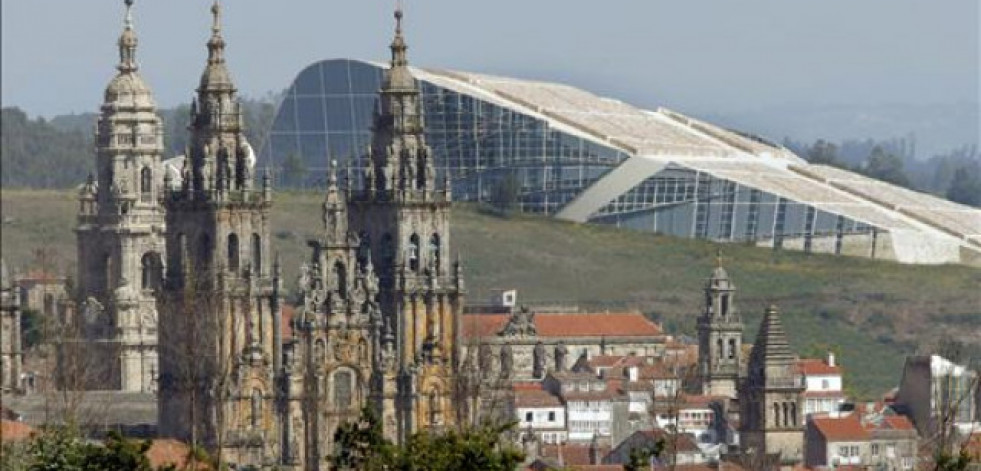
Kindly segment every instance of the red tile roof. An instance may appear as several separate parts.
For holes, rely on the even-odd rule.
[[[539,390],[516,390],[514,393],[514,406],[523,408],[546,407],[562,407],[562,403],[560,399],[547,391]]]
[[[825,360],[819,359],[799,359],[796,366],[799,373],[811,376],[824,376],[835,375],[839,376],[842,374],[840,366],[831,366],[827,364]]]
[[[540,313],[535,315],[534,321],[538,337],[638,337],[663,335],[661,327],[638,312],[628,313]],[[505,314],[464,314],[461,319],[464,338],[471,338],[496,335],[506,324],[511,315]]]
[[[565,466],[574,466],[591,465],[590,454],[590,449],[591,445],[588,443],[578,443],[574,444],[564,444],[560,445],[550,444],[546,444],[541,447],[541,453],[542,457],[557,460],[561,450],[562,460]],[[600,459],[607,456],[612,448],[606,445],[600,445],[598,449]],[[623,469],[621,464],[620,469]]]
[[[862,424],[857,414],[853,414],[840,418],[824,417],[814,417],[811,419],[814,426],[825,438],[827,442],[857,441],[868,440],[870,436],[868,431]]]
[[[29,439],[34,432],[34,429],[30,426],[22,422],[6,420],[2,420],[0,423],[0,428],[2,428],[2,436],[4,441],[12,440],[13,441],[19,441]]]
[[[188,466],[188,462],[190,447],[186,444],[177,440],[171,439],[154,439],[151,443],[151,447],[147,450],[146,455],[153,469],[161,468],[170,465],[175,465],[177,469],[184,469]],[[198,463],[197,468],[201,470],[210,469],[206,463]]]
[[[285,340],[289,339],[293,337],[292,321],[295,311],[295,307],[289,304],[284,304],[281,309],[281,330],[282,338]]]

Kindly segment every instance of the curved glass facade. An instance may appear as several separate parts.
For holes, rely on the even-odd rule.
[[[644,110],[565,85],[443,70],[414,69],[422,96],[427,142],[434,152],[438,176],[451,178],[455,200],[508,203],[526,211],[569,219],[693,238],[744,242],[798,250],[896,258],[914,263],[945,263],[958,260],[961,243],[922,225],[924,221],[946,233],[973,234],[974,227],[963,228],[936,216],[937,207],[957,216],[966,209],[948,207],[926,195],[906,195],[888,185],[841,170],[811,165],[779,146],[668,110]],[[258,165],[275,169],[277,185],[323,187],[328,159],[336,159],[342,167],[364,168],[384,65],[345,58],[316,62],[302,71],[287,91],[260,152]],[[885,201],[895,201],[911,211],[923,206],[915,221]],[[361,170],[348,172],[353,185],[360,185]],[[934,245],[926,250],[922,239]]]
[[[426,124],[426,138],[435,155],[440,179],[447,170],[453,182],[454,196],[457,200],[486,201],[499,196],[501,191],[510,191],[522,210],[550,215],[629,156],[621,151],[552,129],[548,121],[420,80]],[[303,160],[307,174],[303,185],[320,185],[324,180],[328,155],[343,165],[362,168],[371,137],[371,129],[383,68],[369,63],[341,59],[318,62],[301,72],[285,95],[259,158],[259,165],[279,169],[293,155]],[[357,184],[361,172],[352,172],[352,180]],[[282,184],[284,176],[280,169],[276,179]]]

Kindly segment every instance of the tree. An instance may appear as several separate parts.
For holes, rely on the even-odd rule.
[[[342,424],[334,433],[334,451],[330,458],[333,468],[370,471],[383,470],[394,461],[394,447],[384,437],[380,421],[371,406],[366,406],[362,409],[361,418],[358,422],[349,422]]]
[[[628,462],[623,465],[624,471],[643,471],[649,469],[651,459],[660,457],[664,447],[663,439],[658,441],[653,449],[644,447],[636,448],[630,451]]]
[[[837,154],[837,146],[823,139],[819,139],[808,149],[806,158],[811,164],[839,165]]]
[[[909,187],[910,183],[909,179],[905,173],[903,161],[896,155],[888,152],[881,146],[875,146],[871,152],[862,171],[867,176],[905,187]]]
[[[439,433],[432,431],[420,431],[413,435],[403,447],[397,447],[384,439],[380,424],[370,407],[365,407],[358,422],[345,424],[338,428],[334,436],[335,448],[330,462],[337,469],[416,471],[509,471],[515,469],[524,459],[524,454],[506,441],[506,437],[515,424],[510,424],[495,426],[487,425],[459,430],[452,429]]]
[[[954,171],[953,177],[946,195],[949,200],[956,202],[977,207],[981,207],[981,166],[976,166],[970,167],[965,165],[958,168]]]

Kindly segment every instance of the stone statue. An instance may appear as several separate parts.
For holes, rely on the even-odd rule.
[[[556,347],[554,353],[555,363],[555,367],[556,371],[565,371],[566,367],[566,357],[568,353],[567,347],[565,346],[564,342],[560,341]]]
[[[546,353],[544,345],[541,341],[536,343],[533,352],[533,376],[536,378],[540,378],[544,376],[546,359]]]
[[[521,308],[514,312],[508,322],[498,335],[503,336],[534,336],[538,334],[534,323],[534,312],[530,311],[526,306],[522,306]]]
[[[513,350],[510,344],[504,344],[500,352],[501,371],[501,375],[505,377],[510,377],[512,374],[514,357],[513,354]]]
[[[481,344],[478,348],[478,365],[480,370],[488,374],[493,368],[493,357],[490,346],[486,344]]]
[[[84,301],[82,308],[83,318],[89,323],[95,323],[101,318],[105,310],[103,305],[93,297],[90,297]]]

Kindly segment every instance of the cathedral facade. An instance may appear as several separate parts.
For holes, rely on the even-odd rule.
[[[160,288],[165,225],[164,212],[159,202],[163,180],[161,161],[163,150],[162,120],[157,113],[152,92],[139,73],[136,55],[138,42],[130,10],[133,0],[128,0],[125,28],[118,42],[120,60],[117,74],[106,88],[96,131],[96,174],[80,187],[78,223],[75,229],[78,249],[76,305],[78,334],[89,341],[84,360],[85,383],[70,386],[152,393],[156,387],[157,361],[157,319],[156,294]]]
[[[423,137],[424,126],[417,84],[408,71],[399,10],[391,66],[380,94],[370,163],[361,189],[339,190],[336,165],[332,165],[322,211],[322,234],[310,242],[311,258],[300,271],[295,313],[289,321],[283,318],[282,274],[270,251],[271,187],[267,176],[256,186],[253,152],[243,133],[243,118],[224,55],[220,10],[216,1],[207,63],[192,107],[189,146],[181,169],[166,174],[162,183],[166,254],[165,273],[157,300],[160,311],[160,372],[158,400],[160,434],[205,446],[227,463],[300,470],[326,470],[333,450],[333,433],[341,423],[359,418],[362,408],[370,404],[381,419],[385,436],[398,443],[419,430],[437,430],[457,424],[456,393],[457,336],[465,291],[459,262],[450,263],[450,195],[448,183],[437,184],[431,153]]]

